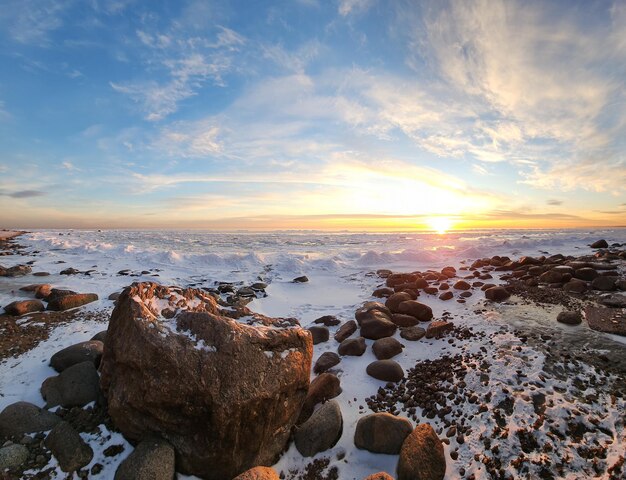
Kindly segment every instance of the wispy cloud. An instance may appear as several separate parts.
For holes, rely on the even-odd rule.
[[[559,206],[563,204],[563,201],[555,199],[550,199],[546,201],[546,204],[552,206]]]
[[[338,5],[338,11],[341,16],[347,16],[351,14],[361,13],[367,11],[375,2],[375,0],[339,0]]]
[[[37,197],[47,195],[47,193],[43,191],[37,190],[20,190],[11,192],[8,193],[4,192],[0,192],[0,195],[2,195],[17,199],[21,199]]]
[[[4,25],[12,39],[17,42],[24,44],[46,47],[51,45],[50,34],[63,25],[63,15],[67,8],[72,4],[72,0],[10,0],[3,4],[0,14],[0,22]]]

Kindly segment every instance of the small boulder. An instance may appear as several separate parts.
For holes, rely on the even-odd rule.
[[[384,412],[367,415],[360,418],[357,424],[355,432],[354,441],[356,448],[363,449],[374,453],[393,454],[398,454],[406,437],[413,431],[413,427],[409,419],[398,417],[389,413]]]
[[[273,468],[261,466],[257,466],[246,471],[237,476],[232,480],[280,480],[279,476]]]
[[[403,349],[403,345],[399,341],[392,337],[387,337],[376,340],[373,344],[372,347],[373,352],[378,360],[382,360],[389,359],[401,353]]]
[[[394,290],[392,288],[388,287],[383,287],[375,290],[372,294],[373,297],[380,298],[386,298],[391,296],[394,294]]]
[[[385,472],[377,472],[366,477],[364,480],[394,480],[393,477]]]
[[[425,333],[426,338],[439,338],[443,336],[447,333],[453,330],[453,325],[451,322],[441,321],[435,321],[429,324],[427,329]]]
[[[444,480],[446,469],[446,460],[442,443],[433,429],[429,424],[419,424],[405,440],[401,448],[397,471],[397,480]]]
[[[433,313],[431,307],[420,302],[411,300],[401,302],[398,308],[400,313],[408,314],[416,318],[420,321],[430,321],[433,317]]]
[[[5,269],[0,275],[0,276],[13,277],[23,276],[31,273],[33,269],[29,266],[25,265],[18,265]]]
[[[77,294],[60,296],[52,300],[48,299],[48,310],[63,311],[79,307],[98,300],[98,295],[93,293],[87,293],[83,294]]]
[[[575,270],[574,275],[575,278],[586,281],[591,281],[598,277],[599,273],[593,268],[587,267],[583,267]]]
[[[397,362],[387,359],[385,360],[378,360],[369,364],[366,369],[366,373],[372,377],[379,380],[389,382],[397,382],[404,378],[404,372],[401,366]]]
[[[453,288],[459,290],[468,290],[472,287],[471,286],[467,281],[463,280],[459,280],[454,284]]]
[[[41,392],[43,397],[46,401],[46,409],[59,405],[66,408],[83,406],[93,401],[99,401],[101,398],[100,385],[99,387],[100,378],[92,361],[88,361],[69,366],[60,375],[46,379],[41,386]]]
[[[69,423],[64,421],[57,424],[49,433],[44,442],[46,446],[52,453],[58,461],[61,469],[65,472],[73,472],[89,464],[93,457],[93,451],[83,440],[80,436]]]
[[[346,356],[362,356],[366,349],[365,337],[356,337],[354,338],[349,338],[345,340],[339,345],[338,350],[339,355]]]
[[[27,402],[18,402],[7,406],[0,414],[0,439],[15,436],[20,436],[24,434],[50,430],[55,425],[61,421],[60,417],[53,413]]]
[[[87,361],[92,362],[96,368],[99,366],[103,351],[104,343],[97,340],[90,340],[70,346],[54,354],[50,360],[50,364],[57,372],[61,372],[73,365]]]
[[[379,302],[368,301],[355,311],[355,318],[360,326],[362,319],[373,315],[382,316],[387,318],[391,318],[392,312],[386,306]]]
[[[396,313],[391,316],[391,321],[400,327],[408,327],[416,325],[420,322],[418,319],[411,315]]]
[[[119,298],[121,294],[121,292],[112,292],[107,298],[112,301],[117,301]]]
[[[496,302],[500,302],[506,300],[510,297],[510,293],[503,287],[499,286],[495,286],[489,288],[485,290],[485,296],[488,300]]]
[[[18,468],[28,460],[29,454],[28,448],[23,445],[17,444],[12,444],[4,447],[0,448],[0,474],[1,476],[6,469],[14,469]],[[11,478],[7,476],[6,479]]]
[[[452,299],[454,295],[453,294],[451,291],[445,291],[445,292],[440,295],[439,294],[439,299],[443,301],[446,301]]]
[[[61,271],[60,270],[60,275],[75,275],[80,273],[80,270],[76,269],[72,267],[70,267]]]
[[[103,343],[103,345],[106,341],[107,334],[107,330],[104,330],[99,332],[91,338],[91,341],[99,341]]]
[[[313,323],[316,324],[321,324],[327,327],[339,325],[341,323],[339,319],[335,316],[331,315],[326,315],[316,319]]]
[[[140,479],[161,480],[173,480],[175,473],[175,452],[171,445],[162,440],[144,440],[139,443],[133,451],[119,466],[115,474],[114,480]]]
[[[590,247],[596,249],[604,248],[608,248],[609,247],[608,242],[604,239],[600,239],[590,244]]]
[[[329,331],[327,327],[321,326],[312,326],[307,329],[311,332],[314,345],[325,342],[329,340]]]
[[[401,328],[400,332],[400,336],[404,339],[410,341],[416,341],[424,337],[426,333],[426,329],[416,326],[411,327]]]
[[[410,294],[406,292],[398,292],[388,297],[384,305],[393,313],[397,313],[400,311],[398,310],[400,303],[409,300],[413,300]]]
[[[311,457],[320,452],[326,451],[334,446],[341,436],[343,429],[343,421],[341,411],[339,404],[335,399],[325,403],[313,413],[309,419],[298,428],[294,436],[294,441],[297,449],[304,457]]]
[[[350,320],[341,326],[335,333],[334,338],[337,342],[341,343],[353,334],[357,329],[357,324],[355,320]]]
[[[360,333],[362,337],[375,340],[393,335],[397,329],[397,325],[383,315],[372,314],[371,315],[361,320],[361,326]]]
[[[327,371],[336,365],[340,363],[341,360],[338,354],[333,352],[324,352],[317,360],[314,366],[314,373],[318,374],[323,373]]]
[[[582,316],[580,312],[574,311],[561,311],[557,316],[557,322],[562,323],[568,325],[579,325],[582,321]]]
[[[300,414],[297,424],[299,425],[305,422],[312,414],[316,405],[324,401],[332,399],[339,395],[342,391],[339,378],[334,374],[326,372],[315,378],[310,384],[309,389]]]
[[[10,315],[15,316],[21,316],[30,313],[39,312],[44,310],[45,308],[43,304],[40,300],[23,300],[19,301],[15,301],[5,306],[4,307],[5,312]]]
[[[570,293],[579,293],[577,294],[584,293],[587,289],[587,282],[577,279],[573,279],[563,285],[563,291]]]
[[[598,276],[592,281],[591,285],[594,290],[606,291],[610,291],[614,290],[616,286],[616,282],[617,278],[610,276]]]
[[[293,279],[293,283],[304,283],[309,282],[309,280],[307,276],[300,276]]]

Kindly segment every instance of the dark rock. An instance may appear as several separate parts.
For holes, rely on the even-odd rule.
[[[409,300],[413,300],[410,294],[406,292],[399,292],[392,295],[386,300],[385,305],[392,313],[399,313],[399,307],[400,303]]]
[[[294,442],[297,449],[303,456],[310,457],[327,450],[333,447],[337,442],[341,436],[343,429],[343,421],[340,407],[337,401],[332,400],[325,403],[311,415],[311,417],[296,430],[294,437]]]
[[[50,364],[57,372],[61,372],[73,365],[87,361],[92,362],[96,368],[99,366],[104,346],[103,342],[96,340],[92,340],[79,343],[68,347],[54,354],[50,360]]]
[[[254,314],[242,306],[238,311],[271,328],[260,329],[225,316],[231,310],[221,310],[213,297],[200,290],[170,288],[148,282],[136,283],[124,290],[111,317],[101,367],[101,385],[108,401],[108,411],[115,426],[130,440],[145,440],[157,434],[167,439],[176,452],[177,471],[213,480],[231,478],[256,465],[273,463],[286,446],[293,426],[307,397],[315,394],[315,383],[329,373],[322,374],[309,386],[312,351],[312,336],[290,319],[273,319]],[[181,311],[174,321],[179,335],[160,323],[157,312],[150,310],[155,299],[167,299]]]
[[[29,451],[26,446],[18,444],[12,444],[0,448],[0,476],[3,475],[6,469],[16,469],[23,465],[28,459],[29,455]],[[12,478],[8,476],[3,478]]]
[[[10,277],[14,277],[23,276],[32,273],[32,267],[25,265],[17,265],[0,271],[0,276]]]
[[[355,311],[355,318],[360,325],[363,318],[369,317],[373,315],[382,317],[391,318],[392,312],[386,306],[379,302],[365,302],[360,308]]]
[[[307,276],[301,276],[293,279],[293,283],[305,283],[309,281],[309,280]]]
[[[600,303],[606,306],[616,308],[626,308],[626,296],[619,294],[610,294],[600,299]]]
[[[19,402],[8,405],[0,414],[0,439],[15,436],[21,436],[25,434],[50,430],[55,425],[61,421],[60,417],[48,411],[27,402]]]
[[[101,400],[101,394],[99,385],[100,379],[92,360],[69,366],[60,375],[46,379],[41,386],[41,392],[43,397],[46,401],[46,408],[49,408],[60,405],[66,408],[83,406],[91,402]]]
[[[339,345],[338,350],[338,354],[345,356],[362,356],[366,349],[365,337],[356,337],[354,338],[349,338],[345,340]]]
[[[40,300],[23,300],[19,301],[15,301],[5,306],[4,307],[5,312],[10,315],[15,316],[19,316],[24,315],[30,313],[43,311],[45,308],[43,304]]]
[[[606,291],[610,291],[615,290],[616,286],[615,284],[618,277],[606,276],[598,276],[592,281],[591,285],[594,290]]]
[[[459,280],[454,284],[453,288],[459,290],[468,290],[472,287],[471,286],[468,282],[463,280]]]
[[[339,319],[335,316],[331,315],[326,315],[316,319],[313,323],[316,324],[321,324],[328,327],[333,326],[339,325],[341,323]]]
[[[357,329],[357,324],[354,320],[350,320],[340,327],[336,332],[334,336],[335,340],[341,343],[353,334]]]
[[[65,472],[73,472],[89,464],[93,457],[93,451],[83,440],[73,427],[68,423],[64,421],[57,424],[49,433],[44,442],[46,446],[52,453],[58,461],[61,469]]]
[[[334,374],[326,372],[315,378],[311,383],[299,417],[297,423],[299,425],[305,422],[312,414],[316,405],[323,402],[334,398],[339,395],[342,391],[339,378]]]
[[[372,348],[373,352],[378,360],[389,359],[401,353],[403,349],[403,345],[399,341],[392,337],[386,337],[377,340],[373,343]]]
[[[571,325],[579,325],[582,321],[582,316],[580,312],[576,311],[561,311],[557,316],[557,321],[564,324]]]
[[[400,336],[404,339],[410,341],[417,341],[425,336],[426,330],[422,328],[417,326],[412,326],[414,327],[409,327],[401,328],[400,332]]]
[[[419,424],[405,440],[401,448],[397,471],[397,480],[444,480],[446,469],[446,460],[442,443],[433,429],[429,424]]]
[[[412,300],[401,302],[398,308],[399,308],[399,313],[407,314],[412,316],[416,318],[420,321],[430,321],[433,317],[432,309],[428,305]]]
[[[391,270],[385,269],[380,269],[376,271],[376,275],[381,278],[387,278],[393,273]]]
[[[573,279],[563,285],[563,291],[570,293],[578,293],[576,294],[584,293],[587,289],[587,284],[583,280]]]
[[[488,300],[492,301],[499,302],[506,300],[510,297],[510,293],[503,287],[499,286],[495,286],[485,290],[485,296]]]
[[[99,341],[103,343],[103,344],[106,342],[107,330],[104,330],[99,332],[91,338],[91,341]]]
[[[404,378],[404,372],[401,366],[395,361],[387,359],[388,360],[378,360],[369,364],[366,369],[366,373],[376,379],[389,382],[397,382]]]
[[[626,336],[626,313],[621,309],[589,306],[585,308],[585,317],[590,327],[594,330],[619,335]]]
[[[445,291],[445,292],[440,295],[439,294],[439,299],[445,301],[452,299],[454,295],[453,294],[451,291]]]
[[[397,325],[387,318],[382,315],[375,314],[371,311],[369,316],[361,320],[361,326],[360,333],[362,337],[375,340],[393,335],[397,329]]]
[[[373,297],[382,298],[390,297],[394,294],[394,290],[391,288],[387,287],[383,287],[375,290],[372,294]]]
[[[273,468],[269,467],[258,466],[244,472],[233,479],[234,480],[280,480],[279,476]]]
[[[600,274],[595,269],[588,267],[583,267],[575,270],[574,277],[585,281],[591,281],[596,278]]]
[[[604,248],[608,248],[609,246],[607,241],[603,239],[599,240],[598,240],[591,244],[590,245],[591,248],[597,249]]]
[[[108,300],[115,301],[117,301],[119,298],[121,294],[121,292],[113,292],[115,293],[111,293],[108,297]]]
[[[172,480],[175,475],[175,452],[171,445],[162,440],[149,439],[141,441],[133,451],[119,466],[115,474],[114,480]]]
[[[79,274],[80,272],[79,270],[72,267],[65,269],[60,272],[60,275],[72,275]]]
[[[408,419],[395,416],[385,412],[367,415],[360,418],[357,424],[355,432],[354,441],[356,448],[363,449],[375,453],[379,453],[397,455],[400,451],[403,443],[408,435],[413,431],[413,427],[411,423]]]
[[[439,338],[443,336],[447,333],[453,330],[453,325],[451,322],[441,321],[434,321],[428,325],[427,329],[425,334],[426,338]]]
[[[332,352],[324,352],[318,359],[315,364],[314,369],[314,373],[319,374],[325,372],[334,366],[340,363],[341,359],[336,353]]]
[[[79,307],[98,300],[98,294],[87,293],[85,294],[81,294],[65,295],[52,300],[48,299],[48,310],[63,311],[70,309]]]
[[[413,326],[419,323],[419,320],[413,316],[405,314],[396,313],[392,315],[391,320],[393,323],[400,327],[408,327]]]
[[[307,329],[311,332],[314,345],[325,342],[329,340],[329,332],[328,328],[321,326],[312,326]]]

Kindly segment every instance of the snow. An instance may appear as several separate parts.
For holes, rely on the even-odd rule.
[[[626,242],[626,229],[594,231],[578,230],[548,231],[469,231],[441,235],[417,233],[364,234],[331,234],[326,232],[244,233],[93,231],[36,231],[20,238],[20,243],[41,254],[1,257],[0,264],[8,267],[34,259],[33,271],[49,271],[51,276],[0,279],[0,305],[29,295],[16,289],[30,283],[50,283],[55,287],[98,293],[100,299],[85,309],[112,309],[108,296],[135,281],[153,281],[167,285],[212,287],[221,281],[245,282],[246,286],[259,280],[267,283],[267,297],[257,298],[248,305],[253,311],[272,317],[296,317],[305,328],[322,315],[335,315],[343,322],[354,318],[354,311],[383,281],[372,274],[378,268],[406,271],[439,269],[450,264],[458,269],[466,261],[493,255],[539,255],[543,252],[580,255],[592,252],[586,245],[602,237],[611,242]],[[510,330],[529,326],[558,332],[565,341],[589,342],[599,353],[603,345],[625,345],[626,339],[554,323],[557,309],[540,309],[512,300],[496,307],[485,304],[479,290],[463,305],[427,296],[419,298],[432,307],[436,319],[447,312],[456,325],[475,328],[494,340],[493,345],[482,339],[459,340],[454,347],[445,338],[410,342],[395,335],[406,347],[395,359],[407,370],[417,362],[460,353],[494,355],[488,388],[481,384],[478,371],[471,371],[466,378],[467,386],[478,392],[493,390],[495,405],[501,398],[501,387],[507,386],[517,400],[507,426],[513,432],[535,419],[531,404],[523,399],[525,391],[517,391],[515,370],[524,371],[526,383],[541,382],[553,402],[547,409],[562,422],[555,427],[563,431],[567,416],[569,384],[555,378],[542,380],[540,376],[546,367],[546,357],[538,347],[520,342]],[[374,454],[354,448],[353,436],[358,418],[371,413],[364,400],[386,384],[368,376],[364,368],[375,359],[371,349],[372,340],[366,340],[368,348],[362,357],[344,357],[336,368],[343,391],[337,398],[344,418],[343,436],[331,450],[318,454],[316,458],[330,458],[330,465],[338,467],[341,479],[361,479],[374,472],[385,471],[394,475],[398,456]],[[91,337],[106,327],[103,323],[89,320],[62,325],[52,330],[50,338],[17,359],[7,359],[0,363],[0,410],[20,399],[44,406],[39,390],[44,379],[57,373],[48,366],[49,358],[58,350]],[[477,437],[493,428],[487,415],[476,415],[469,425],[475,430],[464,445],[458,445],[453,437],[445,448],[448,465],[447,479],[460,478],[456,465],[467,466],[467,473],[482,479],[486,474],[472,456],[483,449]],[[102,427],[100,435],[83,435],[105,468],[96,478],[112,478],[117,466],[133,449],[121,436]],[[602,393],[596,405],[589,407],[591,415],[598,415],[605,427],[623,433],[609,446],[607,464],[615,461],[624,448],[622,411],[626,407],[620,399],[614,405]],[[314,459],[303,459],[292,444],[275,466],[278,472],[302,467]],[[193,334],[176,330],[175,321],[158,318],[158,324],[178,334],[186,335],[202,349],[215,352],[215,348],[197,339]],[[313,363],[326,351],[336,352],[337,344],[331,337],[330,341],[315,345]],[[113,444],[124,444],[124,454],[103,459],[102,450]],[[513,459],[520,445],[513,442],[502,443],[503,457]],[[60,276],[58,272],[71,266],[82,271],[96,269],[89,275]],[[154,299],[148,307],[157,315],[170,304],[167,300]],[[572,467],[582,469],[586,460],[571,451]],[[309,283],[292,283],[293,278],[306,274]],[[459,461],[450,461],[449,453],[458,447]],[[591,366],[583,375],[597,375]],[[129,268],[130,276],[116,273]],[[65,478],[59,470],[53,478]],[[291,349],[280,353],[284,359]],[[50,468],[57,468],[53,458]]]

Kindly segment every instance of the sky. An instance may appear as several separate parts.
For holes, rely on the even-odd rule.
[[[213,1],[187,0],[3,0],[0,15],[0,228],[150,228],[390,230],[469,228],[552,228],[626,225],[626,1],[368,0]]]

